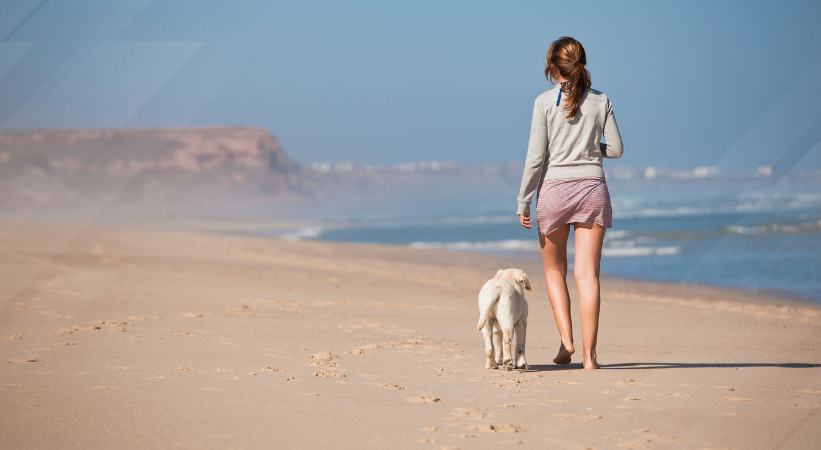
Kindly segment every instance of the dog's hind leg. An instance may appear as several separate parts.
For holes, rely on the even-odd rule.
[[[509,307],[510,301],[506,302],[508,307],[504,307],[505,298],[503,297],[500,302],[501,309],[497,309],[496,319],[502,335],[502,351],[503,355],[502,360],[502,364],[506,370],[512,370],[514,365],[514,357],[511,346],[514,331],[515,323],[512,313],[512,308]]]
[[[515,326],[516,353],[515,368],[527,370],[527,363],[525,355],[526,333],[527,324],[526,319],[521,319]]]
[[[513,370],[513,357],[511,345],[512,345],[512,341],[513,329],[508,327],[502,328],[502,332],[503,364],[504,368],[508,370]]]
[[[497,365],[501,365],[503,362],[502,333],[501,329],[497,320],[494,319],[492,324],[493,334],[493,342],[495,362]]]
[[[493,336],[493,328],[491,320],[487,320],[484,325],[481,331],[483,335],[485,348],[486,358],[487,356],[486,364],[486,368],[491,369],[497,369],[497,364],[494,357]]]

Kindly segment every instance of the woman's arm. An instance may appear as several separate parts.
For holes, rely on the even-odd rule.
[[[612,104],[609,97],[606,102],[606,113],[604,127],[604,135],[605,143],[600,143],[600,148],[602,153],[605,158],[620,158],[623,154],[623,144],[613,110]]]
[[[544,106],[541,101],[541,94],[534,102],[530,133],[527,154],[522,177],[518,199],[517,214],[529,217],[531,200],[538,186],[542,173],[543,166],[547,155],[547,148],[548,144],[547,135],[547,126]]]

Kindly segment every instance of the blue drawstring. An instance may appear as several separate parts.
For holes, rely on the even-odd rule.
[[[560,103],[562,92],[561,88],[557,97],[556,106],[558,107]]]

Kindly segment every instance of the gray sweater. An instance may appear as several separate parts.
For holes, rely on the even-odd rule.
[[[567,96],[564,92],[559,100],[560,85],[558,84],[551,89],[541,93],[535,99],[528,147],[518,199],[517,214],[530,215],[530,204],[532,198],[544,179],[579,177],[604,177],[602,158],[620,158],[623,153],[623,145],[610,100],[605,93],[592,89],[585,90],[581,97],[579,110],[572,120],[565,119],[562,109]],[[603,136],[606,143],[600,142]],[[557,107],[557,101],[562,103]]]

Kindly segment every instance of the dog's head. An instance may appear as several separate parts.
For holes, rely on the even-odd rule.
[[[515,283],[519,284],[524,290],[531,291],[531,285],[526,273],[522,270],[517,268],[509,268],[507,269],[501,269],[497,271],[496,278],[506,278]]]

